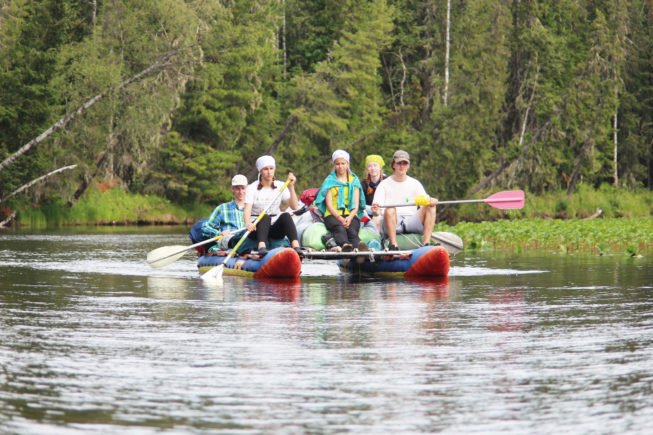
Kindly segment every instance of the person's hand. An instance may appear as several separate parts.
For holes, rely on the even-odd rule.
[[[348,223],[346,219],[342,216],[338,216],[337,218],[340,224],[343,225],[344,228],[348,228]]]
[[[248,223],[246,226],[247,230],[250,232],[252,232],[256,230],[256,225],[253,223]]]
[[[345,219],[345,224],[342,225],[347,229],[350,227],[352,220],[353,222],[354,215],[350,214]]]
[[[380,207],[378,203],[373,203],[372,206],[372,212],[373,216],[379,216],[380,214]]]
[[[224,230],[224,232],[223,230],[221,234],[224,238],[224,236],[227,236],[232,233],[231,232],[230,230]]]
[[[291,172],[289,172],[288,175],[287,179],[290,180],[289,186],[293,186],[295,184],[296,180],[296,179],[295,175]]]
[[[430,200],[430,204],[428,204],[432,207],[436,206],[438,203],[438,199],[436,198],[431,197]]]

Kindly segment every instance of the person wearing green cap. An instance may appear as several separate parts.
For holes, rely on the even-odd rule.
[[[378,185],[386,176],[382,171],[385,163],[383,159],[380,155],[370,154],[365,159],[365,164],[367,171],[367,175],[365,179],[361,181],[366,202],[367,205],[371,206],[374,194]]]
[[[367,175],[365,179],[361,181],[362,188],[365,198],[367,215],[371,217],[374,228],[377,232],[381,231],[381,216],[373,216],[372,209],[371,209],[375,192],[380,182],[387,177],[383,172],[383,168],[385,163],[381,155],[371,154],[365,158],[365,166],[367,171]]]

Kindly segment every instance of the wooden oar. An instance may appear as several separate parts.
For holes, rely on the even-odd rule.
[[[525,200],[525,195],[523,190],[513,190],[511,191],[502,191],[494,194],[484,199],[451,200],[445,201],[438,201],[438,205],[449,204],[476,203],[485,203],[497,209],[519,209],[523,208]],[[383,208],[388,208],[408,206],[426,206],[430,204],[430,198],[427,196],[421,195],[414,197],[413,202],[384,205],[380,206]]]
[[[238,242],[231,250],[221,264],[211,269],[202,275],[201,274],[201,279],[205,281],[217,281],[221,280],[223,274],[224,266],[236,253],[238,249],[246,239],[250,233],[248,229]],[[267,213],[270,208],[282,194],[290,183],[290,179],[288,179],[281,188],[277,194],[264,210],[261,212],[253,223],[256,226]]]

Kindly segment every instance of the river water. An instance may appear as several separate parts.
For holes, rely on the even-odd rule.
[[[252,433],[516,433],[650,433],[653,417],[653,263],[650,257],[559,255],[533,251],[526,255],[464,252],[453,258],[450,279],[436,282],[407,282],[400,280],[360,280],[339,273],[335,265],[324,262],[306,262],[301,282],[263,282],[226,276],[222,285],[205,286],[199,279],[192,253],[164,269],[151,269],[144,260],[148,251],[164,245],[190,245],[181,229],[143,228],[114,228],[40,233],[0,232],[0,433],[34,434],[143,433]]]

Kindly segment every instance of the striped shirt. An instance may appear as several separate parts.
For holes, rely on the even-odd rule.
[[[226,230],[233,231],[245,227],[244,216],[244,208],[239,208],[234,200],[229,202],[221,204],[215,208],[208,220],[202,226],[202,233],[205,237],[209,238],[217,236]]]

